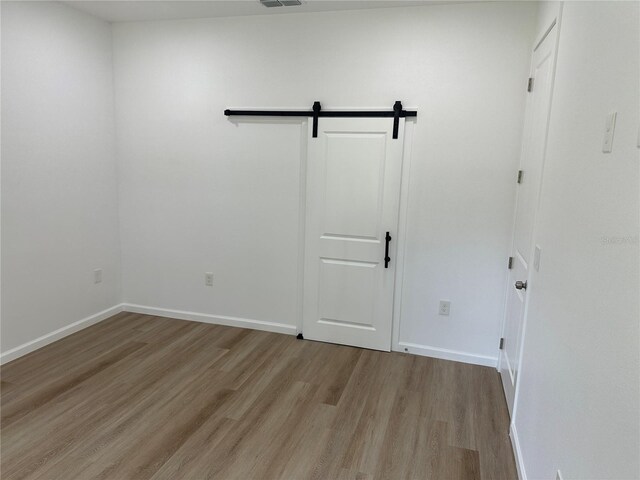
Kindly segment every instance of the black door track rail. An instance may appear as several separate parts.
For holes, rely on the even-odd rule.
[[[417,117],[417,111],[413,111],[403,110],[401,101],[396,101],[391,111],[322,111],[321,106],[319,101],[315,101],[310,111],[299,111],[295,110],[291,111],[281,110],[234,110],[228,109],[224,110],[224,116],[271,116],[286,117],[290,116],[297,117],[311,117],[313,120],[313,131],[312,136],[316,139],[318,131],[318,118],[322,117],[361,118],[394,118],[393,131],[393,139],[398,139],[399,118],[410,117]]]

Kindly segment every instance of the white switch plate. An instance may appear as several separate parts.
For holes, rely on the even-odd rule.
[[[451,302],[446,300],[441,300],[439,304],[439,315],[449,316],[450,312],[450,306]]]
[[[208,286],[213,286],[213,273],[211,272],[206,272],[205,275],[205,285]]]
[[[603,153],[612,153],[612,144],[615,130],[615,126],[616,122],[617,112],[613,112],[606,117],[605,126],[605,130],[602,149]]]
[[[102,273],[103,273],[102,269],[95,269],[94,272],[94,283],[97,284],[102,282]]]
[[[534,255],[534,267],[536,271],[539,271],[540,265],[541,249],[542,248],[538,245],[535,246]]]

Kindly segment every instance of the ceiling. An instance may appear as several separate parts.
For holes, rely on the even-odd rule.
[[[72,1],[68,0],[63,3],[110,22],[140,21],[237,16],[297,13],[363,9],[450,3],[462,3],[458,2],[420,0],[302,0],[301,6],[267,8],[260,4],[258,0],[202,0],[198,1],[190,0],[173,0],[169,1],[153,0],[112,1],[98,0],[80,0]]]

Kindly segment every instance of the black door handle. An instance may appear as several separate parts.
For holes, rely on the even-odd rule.
[[[385,259],[384,257],[385,264],[385,268],[388,268],[389,263],[391,259],[390,260],[389,253],[389,244],[392,238],[390,235],[390,231],[389,233],[387,230],[385,238],[386,242],[385,247]]]

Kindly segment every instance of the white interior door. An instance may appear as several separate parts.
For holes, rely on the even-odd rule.
[[[500,362],[500,371],[509,409],[512,413],[524,331],[523,327],[526,313],[527,287],[530,287],[530,273],[534,252],[534,228],[540,190],[545,149],[555,60],[556,40],[556,27],[554,26],[543,41],[538,45],[533,54],[531,70],[532,86],[527,105],[520,167],[522,175],[518,188],[512,252],[512,267],[509,273],[507,288],[507,302]]]
[[[311,136],[311,121],[309,127],[307,178],[303,319],[303,335],[309,339],[389,351],[391,346],[391,339],[397,234],[404,132],[404,119],[400,119],[398,138],[392,139],[393,120],[389,118],[320,118],[317,139]],[[390,262],[385,266],[386,232],[390,233],[389,252]]]

